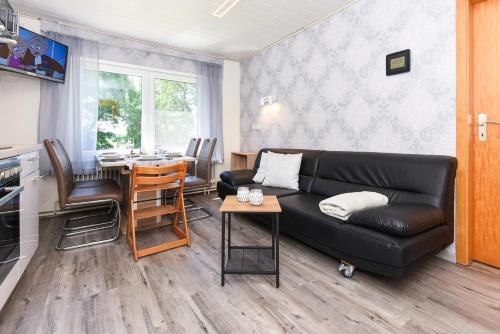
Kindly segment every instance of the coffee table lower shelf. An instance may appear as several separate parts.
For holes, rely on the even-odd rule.
[[[277,288],[279,287],[279,215],[281,209],[277,203],[277,208],[267,212],[255,212],[256,208],[245,208],[245,210],[255,210],[250,213],[267,214],[271,215],[272,221],[271,242],[271,246],[252,245],[238,246],[232,245],[231,240],[231,219],[233,212],[224,210],[224,204],[229,200],[235,202],[234,196],[227,196],[220,210],[222,214],[221,259],[221,286],[225,286],[225,274],[245,274],[268,275],[275,275],[276,279],[275,283]],[[227,219],[227,259],[226,255],[226,217]],[[272,197],[267,200],[278,203],[276,197]],[[238,206],[243,204],[234,204]]]
[[[271,275],[277,275],[278,273],[276,269],[275,261],[272,247],[246,246],[230,246],[228,251],[229,255],[227,261],[224,271],[225,274],[248,274]]]

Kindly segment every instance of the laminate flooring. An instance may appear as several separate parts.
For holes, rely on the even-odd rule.
[[[0,313],[0,333],[251,333],[500,333],[500,270],[478,264],[465,267],[433,257],[399,281],[357,270],[352,279],[346,279],[337,270],[338,261],[285,236],[281,237],[280,258],[281,286],[276,290],[273,276],[247,276],[227,275],[225,288],[220,286],[220,216],[217,209],[222,202],[212,195],[194,197],[214,213],[213,217],[190,224],[192,246],[175,249],[133,261],[124,236],[113,243],[63,252],[54,251],[63,219],[59,217],[42,220],[40,226],[40,246],[7,304]],[[233,220],[233,244],[252,243],[265,244],[270,242],[268,228],[238,214]],[[162,228],[144,232],[144,243],[156,241],[169,230]]]

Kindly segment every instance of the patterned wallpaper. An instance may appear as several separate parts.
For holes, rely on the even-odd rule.
[[[241,66],[241,150],[256,150],[262,147],[316,148],[334,150],[374,151],[455,155],[455,0],[360,0],[337,14],[243,62]],[[385,76],[385,55],[404,49],[411,49],[412,72],[389,77]],[[261,97],[274,94],[277,98],[277,104],[261,108],[258,103]],[[259,124],[261,129],[255,129],[251,126]]]

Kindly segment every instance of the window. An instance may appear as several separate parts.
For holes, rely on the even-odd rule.
[[[154,98],[155,110],[155,144],[173,150],[184,150],[190,138],[198,136],[196,104],[196,85],[193,83],[162,79],[154,79],[154,90],[155,94]]]
[[[101,71],[99,74],[99,100],[97,130],[97,150],[101,149],[118,148],[127,145],[136,148],[141,147],[141,127],[142,105],[142,78],[137,76]]]
[[[106,149],[142,148],[151,149],[155,146],[160,146],[172,151],[184,151],[188,143],[189,138],[198,136],[198,116],[196,106],[196,81],[194,76],[160,71],[106,62],[100,65],[99,107],[97,137],[97,150]]]

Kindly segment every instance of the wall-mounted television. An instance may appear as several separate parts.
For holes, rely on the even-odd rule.
[[[60,83],[64,83],[65,79],[67,62],[68,50],[67,46],[56,41],[33,32],[27,29],[20,27],[17,39],[17,44],[12,44],[0,43],[0,70],[11,71],[53,81]]]

